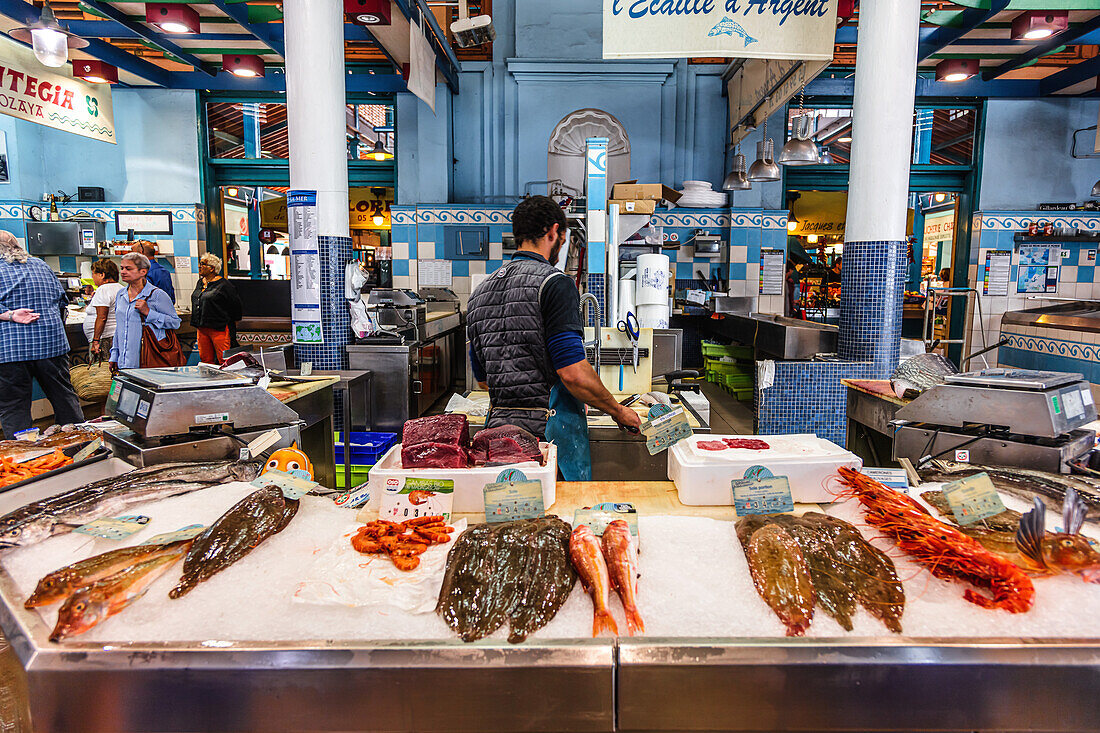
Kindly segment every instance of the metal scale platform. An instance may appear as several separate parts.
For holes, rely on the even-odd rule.
[[[277,429],[281,434],[275,447],[283,447],[300,440],[301,422],[297,414],[249,377],[201,365],[185,367],[123,370],[114,380],[106,405],[106,414],[126,426],[126,430],[106,433],[105,439],[116,455],[138,466],[182,460],[216,460],[240,454],[238,449],[266,430]]]
[[[911,402],[898,410],[895,417],[900,424],[894,436],[894,459],[907,458],[917,464],[929,456],[956,460],[955,450],[969,450],[968,462],[985,465],[1017,466],[1058,473],[1069,473],[1069,463],[1095,446],[1095,431],[1081,428],[1097,419],[1097,411],[1088,383],[1081,374],[1004,368],[996,368],[947,376],[944,382],[925,391]]]

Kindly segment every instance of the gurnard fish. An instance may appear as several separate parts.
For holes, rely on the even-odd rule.
[[[891,377],[890,381],[897,398],[912,397],[943,382],[946,376],[958,373],[958,369],[949,361],[941,355],[936,353],[925,353],[912,356],[899,365]]]
[[[931,462],[932,469],[919,471],[923,481],[952,481],[968,476],[984,472],[990,477],[996,489],[1029,501],[1038,496],[1053,503],[1051,509],[1060,512],[1064,511],[1064,501],[1068,489],[1073,488],[1077,493],[1078,498],[1086,507],[1085,521],[1100,523],[1100,482],[1094,476],[1057,474],[1016,467],[1004,467],[957,463],[947,461],[935,460]]]
[[[816,598],[815,591],[807,564],[798,544],[785,529],[771,522],[752,530],[753,523],[744,521],[756,515],[750,515],[738,521],[738,536],[747,560],[754,585],[758,593],[784,624],[787,636],[802,636],[811,623]]]
[[[737,35],[743,38],[746,47],[758,40],[750,36],[740,24],[725,15],[708,33],[708,37],[712,37],[720,35]]]
[[[179,555],[181,549],[185,550],[192,543],[190,539],[164,544],[141,545],[114,550],[91,557],[49,573],[39,581],[35,590],[24,604],[26,608],[50,605],[67,598],[79,590],[136,564],[162,556]]]
[[[599,541],[588,525],[579,525],[574,528],[570,538],[570,556],[585,589],[591,598],[594,606],[593,637],[597,636],[605,629],[614,635],[618,635],[617,626],[608,609],[610,585],[610,576]]]
[[[269,485],[248,495],[231,508],[199,535],[195,537],[184,561],[181,581],[169,592],[169,597],[175,599],[187,593],[200,583],[228,567],[246,555],[271,536],[283,530],[298,511],[300,501],[286,498],[278,487]]]
[[[1010,510],[966,526],[957,526],[958,530],[976,540],[989,551],[1003,557],[1032,575],[1067,573],[1079,575],[1088,582],[1100,582],[1100,553],[1079,533],[1085,510],[1075,489],[1071,487],[1066,492],[1063,516],[1064,532],[1046,532],[1044,520],[1046,509],[1039,497],[1033,498],[1033,509],[1024,514]],[[954,516],[942,491],[925,491],[920,496],[948,519],[954,522]]]
[[[638,567],[638,551],[628,524],[623,520],[612,520],[605,529],[601,539],[603,554],[608,570],[611,584],[618,595],[624,608],[628,632],[632,636],[637,633],[644,633],[645,629],[644,622],[637,607],[638,581],[640,575]]]
[[[258,462],[220,461],[212,462],[163,464],[139,469],[119,476],[101,480],[24,506],[0,517],[0,549],[31,545],[54,535],[66,533],[93,520],[117,514],[136,504],[167,498],[231,481],[250,481],[258,475],[262,464]]]
[[[56,624],[49,638],[54,642],[85,632],[134,603],[146,593],[150,585],[168,570],[186,552],[186,547],[181,543],[173,552],[140,562],[77,591],[61,606]]]

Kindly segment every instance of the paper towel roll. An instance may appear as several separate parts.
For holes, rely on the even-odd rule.
[[[637,306],[637,314],[640,328],[665,329],[669,328],[670,311],[666,303],[658,303],[656,304],[641,304]]]
[[[632,280],[619,280],[619,287],[618,310],[617,320],[623,320],[628,312],[634,312],[637,316],[635,304],[635,282]]]
[[[644,254],[637,257],[637,279],[635,301],[637,305],[650,304],[659,304],[663,306],[667,304],[670,266],[670,261],[668,255],[658,254]]]

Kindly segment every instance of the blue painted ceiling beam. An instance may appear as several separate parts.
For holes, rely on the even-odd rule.
[[[996,78],[1008,72],[1020,67],[1057,49],[1072,42],[1083,43],[1081,38],[1100,28],[1100,14],[1091,19],[1057,34],[1042,42],[1037,44],[1029,50],[991,70],[982,72],[982,78],[988,81]]]
[[[285,92],[285,75],[282,70],[269,67],[264,78],[241,78],[227,72],[220,73],[213,77],[199,72],[170,72],[167,87],[177,89],[189,89],[217,91],[252,92]],[[409,91],[400,75],[390,74],[353,73],[344,75],[346,92],[353,93],[371,92],[381,94],[393,94]]]
[[[1067,45],[1072,33],[1073,43],[1087,45],[1100,45],[1100,33],[1093,24],[1095,20],[1089,21],[1073,26],[1060,35],[1048,40],[1063,39],[1060,45]],[[959,45],[972,46],[1034,46],[1040,42],[1029,40],[1016,40],[1006,37],[1004,38],[961,38],[954,42]],[[857,43],[858,31],[857,26],[847,25],[836,30],[835,43],[853,45]],[[939,28],[927,27],[920,27],[918,43],[924,43]],[[1087,28],[1083,31],[1078,31],[1079,28]]]
[[[189,64],[199,71],[212,76],[216,73],[209,65],[194,55],[189,53],[160,34],[151,30],[147,27],[131,20],[123,13],[107,3],[99,0],[82,0],[85,4],[132,31],[140,38],[147,41],[156,47],[185,63]]]
[[[991,0],[989,9],[973,8],[968,8],[959,13],[958,20],[955,25],[936,28],[933,32],[919,42],[917,56],[918,62],[927,58],[960,39],[966,34],[992,18],[1008,6],[1010,0]]]
[[[1036,80],[1003,80],[987,82],[974,78],[961,82],[938,82],[931,78],[919,77],[916,80],[916,96],[931,98],[973,97],[1004,98],[1034,98],[1040,96],[1040,82]],[[854,93],[854,78],[834,78],[818,77],[807,85],[806,94],[818,97],[851,97]]]
[[[1100,75],[1100,56],[1096,56],[1088,60],[1080,62],[1066,69],[1039,80],[1040,93],[1044,96],[1053,94],[1081,82]]]
[[[442,72],[452,92],[458,93],[459,89],[458,74],[460,63],[431,11],[427,7],[424,0],[393,0],[409,22],[419,27],[419,21],[422,16],[431,32],[425,34],[429,43],[435,52],[437,65]]]
[[[65,22],[70,31],[84,38],[125,39],[141,39],[138,33],[123,26],[112,20],[74,20]],[[249,33],[198,33],[185,36],[189,40],[213,42],[229,42],[247,40],[251,40],[256,37]]]
[[[262,42],[279,55],[285,58],[285,53],[282,30],[275,34],[268,24],[255,24],[249,21],[247,3],[243,2],[234,4],[230,4],[222,0],[209,0],[212,4],[250,33],[254,37]]]

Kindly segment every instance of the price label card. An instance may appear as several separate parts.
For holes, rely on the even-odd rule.
[[[28,462],[54,453],[52,449],[37,449],[18,454],[14,459],[14,462],[18,464]]]
[[[251,455],[259,455],[280,440],[280,435],[278,430],[272,429],[258,436],[248,443],[247,449]]]
[[[191,539],[202,533],[206,529],[206,525],[196,524],[191,524],[173,532],[158,534],[140,543],[139,546],[149,545],[170,544],[178,541]]]
[[[597,536],[601,536],[608,525],[613,521],[619,519],[626,521],[634,538],[639,538],[638,517],[636,509],[632,504],[624,502],[604,502],[593,506],[577,509],[574,515],[574,526],[581,524],[589,526]]]
[[[362,507],[369,503],[371,494],[370,493],[369,484],[364,484],[337,495],[334,500],[336,505],[344,508],[357,509]]]
[[[655,417],[650,412],[650,418],[641,424],[641,432],[646,438],[646,446],[650,455],[666,450],[682,440],[691,437],[693,433],[688,423],[687,416],[682,408],[677,408]]]
[[[907,494],[909,491],[909,485],[907,473],[904,469],[876,468],[863,467],[859,471],[864,475],[875,480],[884,485]]]
[[[104,518],[93,521],[73,530],[74,532],[90,536],[114,540],[122,540],[141,530],[152,518],[141,515],[127,515],[114,518]]]
[[[980,473],[944,485],[943,492],[958,523],[965,526],[1004,512],[1005,507],[990,478],[986,473]]]
[[[381,500],[380,518],[398,522],[422,516],[443,515],[446,521],[450,519],[453,504],[454,484],[453,479],[391,478],[386,480]]]
[[[102,438],[96,438],[83,448],[78,451],[73,457],[73,464],[78,463],[88,458],[100,448],[103,444]]]
[[[483,489],[486,521],[490,523],[495,523],[523,519],[541,518],[545,512],[542,488],[542,482],[538,480],[526,480],[522,473],[511,469],[499,476],[497,481],[485,485]],[[511,472],[518,473],[521,478],[517,480],[508,478],[503,474]]]
[[[257,488],[262,488],[273,485],[279,488],[287,499],[299,499],[320,485],[316,482],[278,470],[272,469],[266,471],[250,483]]]
[[[312,369],[313,367],[312,362],[302,362],[300,369],[300,376],[304,377],[312,375]]]
[[[793,511],[794,505],[788,479],[784,476],[735,479],[731,483],[735,510],[738,517],[754,514],[775,514]]]

